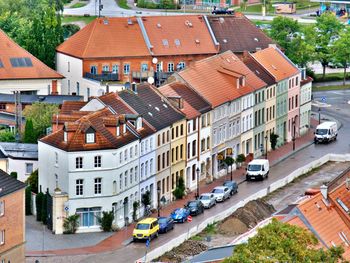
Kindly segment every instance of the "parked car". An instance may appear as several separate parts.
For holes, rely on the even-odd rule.
[[[188,209],[184,208],[177,208],[172,212],[170,216],[174,221],[175,222],[179,222],[184,223],[187,219],[190,214],[190,211]]]
[[[199,200],[195,200],[193,201],[189,201],[185,207],[186,208],[190,211],[190,215],[198,215],[204,212],[204,207],[201,201]]]
[[[204,208],[208,208],[208,209],[214,206],[215,204],[216,206],[216,198],[213,193],[203,193],[199,198],[199,199],[202,203],[204,207]]]
[[[246,180],[248,181],[254,179],[259,179],[263,180],[263,179],[268,177],[269,173],[269,160],[265,159],[255,159],[248,163],[246,176]]]
[[[226,8],[214,8],[214,11],[213,9],[212,14],[218,15],[219,14],[227,14],[231,15],[234,14],[234,10]]]
[[[332,122],[328,121],[329,122],[324,122],[318,125],[316,128],[314,140],[315,144],[319,143],[328,142],[332,141],[337,139],[337,135],[338,131],[337,124],[336,122]]]
[[[170,217],[160,217],[158,218],[159,228],[159,233],[166,233],[170,230],[173,230],[174,228],[174,220]]]
[[[133,240],[135,241],[140,240],[153,239],[154,237],[158,237],[159,229],[158,219],[156,218],[146,218],[137,223],[133,231]]]
[[[218,186],[213,189],[211,193],[213,193],[215,197],[217,202],[221,202],[225,201],[225,200],[230,198],[230,189],[228,187],[222,186]]]
[[[225,181],[223,184],[223,186],[225,186],[229,188],[230,190],[230,194],[232,195],[238,192],[238,184],[234,181]]]

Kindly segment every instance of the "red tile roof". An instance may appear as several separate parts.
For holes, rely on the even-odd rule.
[[[73,111],[79,111],[82,107],[86,105],[87,102],[79,101],[64,101],[61,108],[60,113],[63,114],[69,114]]]
[[[21,47],[11,39],[0,29],[0,80],[27,79],[60,79],[65,78],[54,70],[47,66],[27,51]],[[29,62],[28,66],[20,66],[14,67],[11,63],[11,59],[18,59],[16,58],[25,59]]]
[[[152,52],[153,50],[154,55],[173,55],[196,54],[216,54],[218,50],[213,41],[204,19],[202,15],[177,15],[173,16],[155,16],[143,17],[142,20],[151,44],[153,47]]]
[[[212,107],[216,107],[226,102],[231,101],[252,92],[257,89],[264,88],[267,84],[259,78],[235,55],[230,51],[199,61],[195,62],[189,67],[184,70],[179,72],[178,74],[184,81],[188,83],[190,87],[211,103]],[[237,80],[242,77],[246,77],[245,85],[237,87]]]
[[[277,82],[293,76],[299,73],[299,69],[278,49],[273,47],[269,47],[269,48],[262,50],[252,54],[253,58],[258,62],[274,77]]]
[[[132,17],[133,18],[98,18],[96,19],[71,37],[59,46],[57,48],[58,52],[80,58],[94,58],[127,57],[150,56],[149,52],[136,18]]]

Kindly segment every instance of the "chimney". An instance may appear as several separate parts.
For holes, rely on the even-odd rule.
[[[51,94],[53,95],[57,95],[58,94],[57,85],[57,80],[52,80],[52,89]]]
[[[131,86],[131,90],[136,94],[137,94],[137,86],[136,82],[132,82]]]
[[[327,186],[323,184],[320,188],[321,193],[324,199],[327,200],[328,198],[328,188]]]
[[[350,189],[350,179],[348,176],[345,181],[347,191],[348,190],[350,190],[349,187]]]
[[[183,109],[184,105],[183,98],[180,96],[173,96],[171,97],[167,97],[173,106],[174,106],[179,109]]]

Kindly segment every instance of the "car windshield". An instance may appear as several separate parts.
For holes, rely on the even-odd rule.
[[[159,218],[158,222],[161,224],[163,224],[167,223],[167,218]]]
[[[199,199],[204,200],[209,200],[210,199],[208,195],[203,195],[199,197],[201,198]]]
[[[212,193],[222,193],[225,191],[222,189],[214,189],[213,188]]]
[[[196,207],[197,206],[196,202],[189,202],[188,205],[190,207]]]
[[[179,209],[177,210],[176,211],[175,209],[174,214],[177,214],[178,215],[183,213],[183,209]]]
[[[317,135],[326,135],[328,132],[328,130],[326,129],[317,129],[316,132]]]
[[[260,171],[261,169],[261,165],[248,165],[248,170],[251,171]]]
[[[140,223],[136,225],[136,229],[141,230],[148,230],[150,226],[150,224]]]
[[[222,185],[230,187],[232,184],[231,182],[226,182]]]

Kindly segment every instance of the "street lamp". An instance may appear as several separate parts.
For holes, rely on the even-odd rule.
[[[160,75],[157,71],[157,66],[158,60],[155,56],[153,59],[152,57],[152,62],[155,66],[154,75],[155,73],[155,80],[157,80],[158,78],[158,83],[159,85],[159,75]],[[155,81],[155,85],[157,85],[157,81]]]
[[[296,134],[295,123],[295,117],[293,121],[292,120],[293,134],[292,140],[293,144],[293,152],[295,149],[295,139],[296,141],[295,134],[296,136],[295,132]]]
[[[200,170],[198,166],[196,170],[197,176],[197,188],[196,199],[200,198],[199,197],[199,178]]]
[[[158,198],[157,203],[157,207],[158,217],[160,217],[160,196],[161,190],[159,185],[157,188],[157,200]]]
[[[265,159],[269,158],[267,157],[268,145],[268,137],[266,134],[265,139]]]

